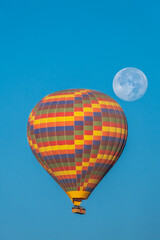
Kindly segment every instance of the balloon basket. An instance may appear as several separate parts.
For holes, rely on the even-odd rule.
[[[79,206],[75,206],[73,207],[72,208],[72,213],[81,214],[85,214],[86,212],[86,211],[83,207]]]

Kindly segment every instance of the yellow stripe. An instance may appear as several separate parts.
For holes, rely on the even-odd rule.
[[[33,144],[34,149],[38,149],[38,145],[37,144]]]
[[[111,127],[103,126],[102,127],[102,131],[113,132],[118,133],[122,133],[122,134],[126,133],[126,130],[122,128]]]
[[[102,131],[93,131],[93,135],[96,136],[101,136],[102,135]]]
[[[83,110],[85,112],[92,112],[93,111],[92,108],[90,108],[84,107]]]
[[[55,120],[56,122],[69,121],[74,121],[74,116],[67,116],[65,117],[56,117]]]
[[[31,116],[30,119],[30,121],[34,121],[35,117],[36,116]]]
[[[117,156],[109,155],[108,158],[108,160],[114,160],[116,157]]]
[[[98,104],[92,104],[92,108],[100,108],[100,105]]]
[[[48,172],[52,174],[53,174],[53,171],[51,169],[47,169]]]
[[[39,150],[40,152],[51,151],[53,150],[53,147],[49,146],[47,147],[43,148],[45,147],[40,147]],[[56,150],[58,150],[57,148]]]
[[[101,104],[109,106],[109,105],[112,106],[120,107],[120,105],[116,103],[107,101],[103,100],[105,101],[99,101],[99,104]]]
[[[89,162],[82,162],[82,166],[89,166]]]
[[[44,147],[40,147],[39,150],[41,152],[46,152],[45,148]]]
[[[66,149],[71,150],[75,149],[75,145],[55,145],[55,146],[41,147],[39,149],[40,152],[44,152],[47,151],[45,152],[50,151],[61,150],[65,150]]]
[[[84,113],[82,112],[74,112],[74,116],[84,116]]]
[[[121,108],[121,107],[118,103],[110,102],[110,105],[115,106]]]
[[[76,166],[76,172],[77,170],[81,171],[82,170],[82,166]]]
[[[95,163],[96,162],[96,158],[90,158],[90,162]]]
[[[102,159],[103,155],[104,154],[98,154],[97,159]]]
[[[104,154],[103,159],[104,160],[109,160],[113,159],[113,161],[116,157],[116,156]]]
[[[91,90],[85,89],[84,90],[80,90],[80,92],[85,94],[89,91]]]
[[[35,120],[34,122],[35,126],[37,124],[44,123],[48,122],[46,123],[53,122],[61,122],[70,121],[74,121],[74,117],[72,116],[68,116],[64,117],[59,117],[45,118]]]
[[[76,171],[74,170],[69,170],[67,171],[62,171],[54,172],[53,174],[56,176],[69,175],[76,175]]]
[[[48,118],[42,118],[44,119],[39,119],[35,120],[34,124],[37,125],[35,124],[46,123],[46,119]]]
[[[68,98],[73,97],[74,99],[74,94],[65,94],[63,95],[57,95],[46,97],[43,99],[44,101],[53,99],[62,98]]]
[[[84,140],[75,140],[75,145],[83,145],[84,144]]]
[[[93,135],[84,135],[84,140],[93,140]]]
[[[107,160],[109,156],[110,155],[104,154],[103,159],[103,160]]]
[[[94,184],[98,183],[99,180],[97,179],[89,179],[88,183],[89,182],[90,183],[94,183]]]

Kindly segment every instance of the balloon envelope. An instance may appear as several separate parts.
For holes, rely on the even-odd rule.
[[[87,199],[96,186],[117,161],[123,150],[127,139],[127,121],[124,112],[117,102],[107,95],[97,91],[82,89],[70,89],[72,90],[67,90],[56,92],[45,97],[34,107],[29,117],[27,129],[27,133],[28,141],[34,155],[42,166],[62,188],[67,194],[75,205],[79,205],[83,199]]]

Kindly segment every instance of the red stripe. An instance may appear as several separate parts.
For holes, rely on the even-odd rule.
[[[82,135],[75,135],[75,140],[83,140],[84,136]]]
[[[91,103],[93,104],[97,104],[98,102],[98,104],[100,103],[96,100],[92,100]]]
[[[100,130],[101,131],[102,130],[102,126],[94,126],[94,130]]]
[[[92,131],[88,130],[85,130],[84,133],[86,135],[93,135],[93,131],[91,130]]]
[[[65,171],[70,170],[75,170],[75,166],[66,166],[62,167],[55,167],[50,169],[54,172],[56,172],[63,171],[61,172]]]
[[[89,103],[85,103],[84,102],[83,107],[91,107],[93,106]]]
[[[74,112],[69,112],[65,112],[65,116],[74,116]],[[65,110],[67,111],[67,109]]]
[[[83,112],[83,108],[81,107],[76,107],[75,106],[74,111],[78,111]]]

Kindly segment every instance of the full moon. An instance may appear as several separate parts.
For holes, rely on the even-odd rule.
[[[119,98],[124,100],[127,101],[134,101],[140,98],[144,95],[146,91],[148,86],[148,82],[146,77],[144,73],[138,69],[136,68],[131,67],[127,67],[119,71],[115,76],[113,80],[113,89],[115,93]]]

